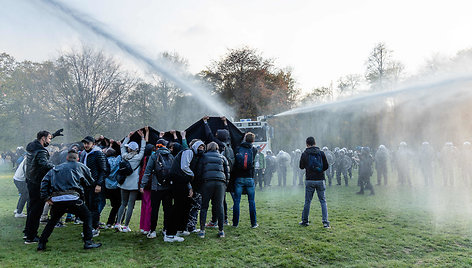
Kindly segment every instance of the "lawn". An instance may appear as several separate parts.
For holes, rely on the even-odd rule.
[[[274,187],[268,190],[256,192],[257,217],[260,228],[250,229],[247,200],[241,201],[241,222],[238,228],[225,227],[226,238],[217,239],[216,230],[208,229],[205,240],[192,235],[182,243],[164,243],[161,236],[155,239],[148,239],[137,232],[139,224],[140,202],[136,206],[130,227],[134,231],[130,233],[116,233],[112,230],[103,230],[95,240],[104,243],[100,249],[86,251],[82,249],[81,227],[70,223],[64,228],[56,228],[49,241],[47,251],[38,253],[35,245],[23,245],[22,232],[25,220],[13,218],[13,213],[18,195],[12,180],[12,173],[4,164],[0,170],[0,267],[49,266],[78,267],[86,266],[111,267],[205,266],[216,267],[253,267],[276,266],[301,267],[327,266],[340,267],[409,267],[413,266],[466,267],[472,266],[471,226],[472,202],[469,196],[470,189],[460,184],[454,187],[423,187],[419,179],[414,182],[414,187],[392,185],[376,187],[376,196],[356,196],[357,174],[349,187],[333,186],[327,189],[327,196],[331,229],[323,229],[321,222],[321,211],[318,200],[314,199],[310,215],[311,226],[305,227],[298,226],[304,201],[304,189],[299,187],[282,189]],[[162,227],[161,214],[158,228]],[[108,216],[108,207],[103,213]]]

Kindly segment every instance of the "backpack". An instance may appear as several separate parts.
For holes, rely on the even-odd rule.
[[[243,170],[249,170],[253,168],[254,164],[254,162],[253,147],[249,148],[243,147],[239,147],[239,150],[235,158],[235,164],[238,169]]]
[[[117,172],[118,174],[117,180],[119,184],[123,184],[126,179],[126,177],[130,176],[139,166],[139,165],[134,169],[132,169],[131,165],[128,160],[124,159],[122,159],[119,164],[119,168]]]
[[[313,171],[318,172],[322,172],[323,170],[323,165],[322,156],[321,152],[317,152],[314,154],[308,154],[308,168]]]
[[[234,165],[235,159],[234,151],[233,150],[229,144],[225,144],[225,148],[223,152],[222,153],[223,156],[227,159],[230,170],[232,170]]]
[[[156,174],[158,184],[162,186],[163,185],[167,185],[171,184],[171,170],[174,159],[174,158],[172,154],[162,154],[158,153],[156,161],[155,176]]]

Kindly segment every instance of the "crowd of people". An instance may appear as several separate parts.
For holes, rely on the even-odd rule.
[[[201,238],[205,238],[205,228],[212,227],[218,228],[218,237],[225,238],[224,225],[228,223],[228,207],[226,201],[226,192],[229,191],[233,200],[231,225],[236,228],[239,224],[240,203],[243,192],[247,194],[252,228],[258,228],[255,203],[255,160],[260,154],[253,145],[255,134],[246,133],[242,142],[233,148],[228,129],[219,129],[214,135],[207,123],[208,117],[203,117],[206,143],[200,139],[195,139],[187,143],[185,130],[179,133],[172,131],[173,139],[164,139],[164,132],[159,133],[159,138],[155,144],[149,143],[149,127],[136,131],[140,138],[139,143],[130,139],[136,132],[131,132],[122,142],[111,140],[105,143],[90,136],[84,137],[81,143],[69,145],[67,149],[58,151],[51,156],[47,148],[54,137],[62,135],[62,129],[52,134],[47,131],[39,131],[35,140],[27,145],[25,157],[19,164],[14,180],[20,192],[20,198],[15,215],[20,214],[24,216],[23,208],[28,201],[24,236],[25,244],[38,243],[38,251],[46,250],[46,244],[54,228],[62,226],[63,216],[67,214],[65,221],[72,221],[83,226],[84,249],[101,247],[91,239],[99,235],[101,229],[114,229],[119,232],[130,232],[130,223],[137,198],[141,198],[140,232],[151,239],[156,238],[158,233],[157,226],[159,209],[162,202],[163,214],[163,222],[162,231],[165,242],[183,242],[185,236],[195,233]],[[106,223],[101,223],[100,219],[108,198],[111,208]],[[42,234],[38,237],[38,230],[42,215],[47,215],[49,210],[49,217]],[[210,201],[212,206],[211,220],[206,222]],[[227,128],[226,118],[222,117],[223,124]],[[177,134],[182,138],[177,140]]]
[[[165,138],[162,131],[156,143],[149,142],[149,127],[130,133],[122,142],[87,136],[79,143],[60,148],[47,148],[53,138],[62,135],[62,129],[55,132],[41,131],[37,133],[37,138],[26,146],[26,150],[19,146],[15,166],[14,182],[20,194],[15,213],[16,218],[26,217],[24,232],[25,244],[38,243],[38,250],[44,250],[49,237],[55,228],[70,222],[83,225],[84,249],[90,249],[102,246],[91,239],[100,235],[100,230],[111,229],[121,232],[131,232],[130,223],[137,199],[141,199],[140,232],[150,239],[156,238],[161,232],[165,242],[183,242],[187,236],[194,232],[201,238],[206,238],[205,228],[218,228],[218,237],[225,237],[224,227],[229,224],[236,228],[239,224],[241,196],[247,194],[251,228],[259,227],[256,215],[255,195],[258,184],[261,190],[271,186],[272,176],[277,173],[279,187],[287,187],[287,172],[292,171],[292,186],[305,186],[305,204],[302,212],[300,226],[308,226],[311,201],[316,191],[321,206],[323,227],[330,228],[325,190],[336,179],[336,185],[348,185],[352,179],[353,169],[358,169],[359,195],[368,189],[373,196],[374,189],[371,179],[375,169],[377,173],[377,185],[388,184],[389,167],[397,171],[399,184],[412,184],[411,176],[415,166],[423,176],[425,185],[433,185],[433,170],[435,166],[442,168],[443,183],[453,185],[456,170],[450,161],[440,161],[460,154],[457,165],[466,183],[472,183],[470,168],[465,164],[471,155],[471,144],[467,141],[460,150],[448,142],[440,152],[435,152],[429,143],[424,142],[416,152],[410,149],[405,142],[400,143],[398,150],[392,151],[382,144],[373,155],[368,147],[358,147],[354,150],[336,147],[332,152],[328,147],[318,148],[313,137],[306,138],[306,150],[297,149],[289,153],[280,150],[276,155],[269,150],[264,154],[260,148],[253,145],[256,136],[248,131],[241,142],[233,145],[225,116],[221,118],[224,127],[213,133],[207,121],[209,117],[204,117],[204,138],[187,141],[185,132],[170,131],[172,138]],[[227,191],[232,199],[232,222],[228,221]],[[100,220],[108,198],[110,209],[104,224]],[[162,229],[157,229],[159,210],[162,204],[163,224]],[[40,222],[46,222],[45,228],[39,238],[38,233]],[[211,201],[211,216],[207,223],[207,216]],[[27,202],[27,212],[25,216],[24,207]],[[132,140],[133,135],[140,137]]]

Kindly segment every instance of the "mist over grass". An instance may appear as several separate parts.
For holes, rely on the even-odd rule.
[[[434,193],[416,183],[411,188],[397,186],[393,178],[389,187],[376,187],[376,196],[359,196],[355,194],[357,177],[356,172],[349,186],[332,186],[327,189],[329,216],[332,225],[332,229],[322,229],[320,205],[314,198],[310,213],[311,226],[304,228],[298,225],[304,200],[304,189],[299,187],[283,189],[273,187],[269,191],[256,191],[256,204],[259,229],[250,229],[247,199],[243,196],[241,204],[241,220],[238,228],[225,226],[226,238],[216,239],[216,230],[208,228],[205,240],[192,235],[182,243],[166,244],[159,235],[156,239],[148,239],[138,233],[139,227],[140,201],[136,206],[130,226],[132,233],[115,233],[111,230],[104,230],[95,240],[103,243],[103,247],[97,250],[83,251],[80,235],[81,226],[70,224],[65,228],[55,229],[48,244],[48,251],[37,254],[35,245],[24,245],[21,232],[24,226],[24,219],[15,219],[12,212],[17,202],[16,189],[12,181],[12,174],[3,164],[0,168],[0,228],[0,261],[3,267],[34,266],[103,267],[156,266],[180,266],[255,267],[276,266],[299,267],[327,266],[338,267],[433,266],[442,267],[446,266],[463,267],[472,265],[472,256],[470,211],[463,210],[472,203],[450,192],[436,199]],[[434,207],[440,204],[446,213],[442,215],[435,214]],[[102,215],[108,215],[110,209],[107,205]],[[162,228],[162,213],[157,228]],[[438,185],[432,188],[440,192],[442,187]],[[228,205],[232,204],[231,197],[227,195]],[[457,185],[454,189],[467,192]],[[431,202],[431,206],[424,205]]]

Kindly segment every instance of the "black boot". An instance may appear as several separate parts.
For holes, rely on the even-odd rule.
[[[39,242],[38,244],[37,251],[44,251],[46,248],[46,243],[44,242]]]
[[[90,249],[97,248],[103,245],[100,243],[96,243],[92,240],[87,240],[89,241],[85,241],[84,245],[84,249]]]

